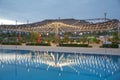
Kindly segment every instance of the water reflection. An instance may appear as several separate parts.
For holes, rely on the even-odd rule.
[[[21,53],[21,51],[7,51],[9,52],[4,51],[2,52],[0,52],[0,64],[1,68],[3,68],[8,65],[13,65],[26,67],[26,68],[29,73],[31,67],[32,68],[37,68],[41,67],[45,69],[46,70],[57,69],[61,71],[61,72],[68,71],[71,69],[70,71],[77,73],[78,75],[82,74],[89,75],[93,75],[102,78],[106,79],[108,77],[114,75],[118,73],[120,73],[120,58],[119,56],[115,56],[99,55],[90,55],[86,54],[74,53],[53,52],[49,52],[33,51],[29,51],[26,53]],[[59,73],[59,75],[60,77],[62,73]],[[65,69],[68,68],[70,69]]]

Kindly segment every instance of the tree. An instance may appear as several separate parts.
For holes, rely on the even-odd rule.
[[[33,42],[37,42],[38,36],[39,34],[35,32],[31,32],[30,35],[30,41]]]
[[[116,33],[113,34],[112,42],[117,43],[119,43],[120,40],[118,34]]]

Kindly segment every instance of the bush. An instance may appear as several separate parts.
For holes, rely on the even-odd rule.
[[[89,47],[88,44],[59,44],[59,46],[70,47]]]
[[[1,44],[6,45],[21,45],[21,43],[17,42],[4,42]]]
[[[37,43],[28,43],[25,45],[37,46],[50,46],[50,43],[39,43],[41,44]]]
[[[104,44],[100,47],[103,48],[119,48],[118,44]]]

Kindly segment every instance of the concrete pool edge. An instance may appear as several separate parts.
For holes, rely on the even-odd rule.
[[[58,47],[44,46],[23,46],[9,45],[2,45],[1,44],[0,49],[7,49],[22,50],[30,50],[45,51],[49,51],[60,52],[64,52],[79,53],[83,53],[94,54],[98,54],[113,55],[120,55],[120,48],[117,49],[109,48],[104,49],[106,48],[86,48],[78,47],[80,48],[76,47]]]

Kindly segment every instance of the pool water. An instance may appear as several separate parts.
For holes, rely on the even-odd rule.
[[[0,49],[0,80],[120,80],[120,56],[106,55],[100,55],[81,53],[68,53],[62,52],[38,51],[20,50],[12,50]]]

